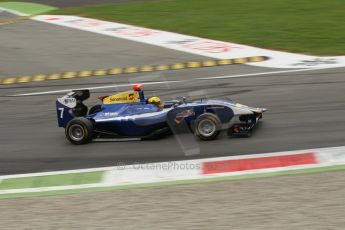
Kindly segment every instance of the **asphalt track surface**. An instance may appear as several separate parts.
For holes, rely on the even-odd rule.
[[[12,18],[19,17],[16,15],[14,15],[1,10],[0,11],[0,20],[6,20]]]
[[[191,159],[196,158],[213,157],[326,147],[341,146],[345,141],[345,93],[344,68],[331,69],[263,75],[246,77],[205,80],[195,80],[196,78],[266,72],[278,70],[254,67],[246,65],[151,73],[147,75],[130,75],[99,77],[4,86],[0,87],[1,118],[0,123],[0,174],[8,174],[97,167],[136,163]],[[115,87],[119,85],[147,81],[157,81],[162,83],[145,86],[146,96],[157,95],[164,99],[176,99],[186,96],[191,98],[198,97],[229,97],[243,104],[267,107],[269,111],[257,128],[252,138],[232,138],[222,135],[215,141],[205,142],[197,141],[191,134],[177,137],[171,136],[155,141],[144,141],[96,142],[82,146],[74,146],[66,141],[63,130],[57,127],[56,121],[55,100],[64,93],[58,93],[36,96],[8,97],[15,94],[114,85],[114,88],[93,90],[88,105],[95,103],[97,96],[115,91],[127,90],[128,87]],[[208,58],[95,34],[31,21],[0,27],[0,76],[7,76],[23,74],[49,73],[76,70],[106,68],[121,66],[170,63],[180,61],[203,60]],[[184,81],[173,83],[167,81]]]

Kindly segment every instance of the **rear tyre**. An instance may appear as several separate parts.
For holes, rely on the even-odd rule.
[[[78,117],[71,120],[67,125],[65,129],[65,134],[67,139],[73,144],[79,145],[88,143],[92,141],[93,133],[93,125],[91,121],[87,119],[82,117]]]
[[[194,127],[194,132],[197,137],[202,140],[213,140],[219,135],[221,127],[221,122],[219,118],[214,114],[210,113],[207,113],[200,115],[195,122]]]

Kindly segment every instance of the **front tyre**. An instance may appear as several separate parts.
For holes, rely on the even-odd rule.
[[[214,114],[210,113],[206,113],[201,115],[196,119],[194,127],[194,132],[197,137],[202,140],[213,140],[219,135],[221,126],[221,122],[219,118]]]
[[[93,125],[91,121],[87,119],[82,117],[78,117],[71,120],[67,125],[65,129],[65,134],[67,139],[73,144],[79,145],[88,143],[92,141],[93,133]]]

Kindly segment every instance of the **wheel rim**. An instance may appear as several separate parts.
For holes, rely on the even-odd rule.
[[[212,136],[216,131],[216,125],[213,121],[209,120],[203,120],[199,122],[198,126],[198,130],[201,135],[207,137]]]
[[[84,137],[85,133],[83,127],[81,125],[77,124],[73,124],[69,129],[69,135],[72,140],[77,141],[81,141]]]

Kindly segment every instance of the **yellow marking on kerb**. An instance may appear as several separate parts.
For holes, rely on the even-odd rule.
[[[127,73],[137,73],[138,71],[138,67],[128,67],[124,69],[124,72]]]
[[[63,74],[62,77],[64,79],[68,79],[75,78],[77,76],[77,72],[67,72]]]
[[[248,61],[244,58],[236,58],[235,60],[234,58],[234,63],[237,64],[243,64],[247,62]]]
[[[81,71],[76,75],[79,77],[88,77],[92,75],[92,71]]]
[[[48,74],[47,80],[57,80],[61,79],[61,74],[50,74],[49,76]]]
[[[27,83],[31,81],[31,76],[21,76],[23,77],[19,77],[17,80],[17,83]]]
[[[109,75],[114,75],[123,73],[123,69],[121,68],[112,68],[114,69],[110,69],[108,72]]]
[[[165,71],[170,69],[171,68],[167,65],[159,65],[154,68],[158,71]]]
[[[140,66],[140,71],[143,72],[150,72],[154,70],[154,67],[150,66],[142,66],[141,68]]]
[[[105,70],[95,70],[93,73],[94,76],[103,76],[107,74],[107,71]]]
[[[11,78],[9,78],[3,79],[2,84],[8,85],[9,84],[14,84],[16,82],[17,78],[13,77]]]
[[[210,60],[208,61],[201,62],[203,63],[201,64],[205,67],[212,67],[217,65],[216,61]]]
[[[264,58],[260,56],[256,56],[258,57],[251,57],[247,58],[249,59],[249,62],[260,62],[264,61]]]
[[[228,65],[232,64],[232,60],[230,59],[222,59],[224,60],[219,60],[218,63],[220,65]]]
[[[32,81],[36,82],[43,81],[46,79],[46,75],[40,74],[42,75],[37,75],[33,77]]]
[[[201,63],[199,62],[188,62],[187,65],[188,68],[199,68],[201,65]]]
[[[178,63],[174,64],[170,67],[175,70],[177,69],[181,69],[185,68],[185,64],[181,63]]]

